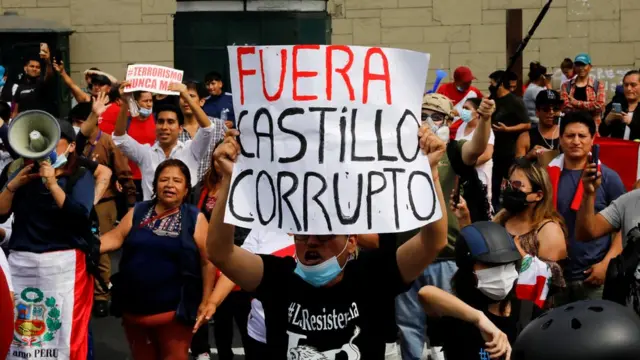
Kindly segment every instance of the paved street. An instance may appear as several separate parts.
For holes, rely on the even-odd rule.
[[[93,319],[91,323],[93,334],[95,360],[133,360],[130,354],[123,330],[119,319],[111,317],[100,319]],[[238,330],[234,326],[234,351],[237,355],[233,360],[244,360],[243,351]],[[120,256],[120,252],[112,254],[112,272],[116,272],[118,263]],[[219,359],[215,354],[216,351],[213,336],[212,324],[210,324],[211,329],[210,334],[210,344],[214,354],[213,359]]]

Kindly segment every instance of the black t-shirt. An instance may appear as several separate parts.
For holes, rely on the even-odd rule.
[[[445,317],[438,320],[438,329],[441,338],[444,352],[447,360],[489,360],[489,355],[485,349],[485,342],[479,329],[473,324],[455,318]],[[485,315],[503,332],[506,334],[511,344],[515,342],[517,335],[517,327],[514,319],[510,317],[504,317],[495,315],[485,310]]]
[[[586,92],[587,86],[581,87],[576,86],[574,92],[573,96],[576,100],[583,101],[587,101],[587,90]]]
[[[17,104],[19,112],[31,110],[40,110],[45,111],[51,114],[55,117],[59,117],[59,112],[56,105],[54,96],[55,90],[53,86],[53,81],[46,81],[39,79],[27,82],[19,85],[13,97],[13,102]]]
[[[500,122],[509,127],[531,122],[530,121],[522,99],[511,93],[495,100],[496,106],[496,110],[492,116],[492,124],[496,125]],[[513,160],[515,156],[515,145],[520,132],[500,132],[494,131],[495,139],[493,158],[495,167],[495,162],[502,163],[508,162],[510,164]]]
[[[264,359],[343,359],[382,360],[385,356],[385,342],[388,329],[384,329],[382,321],[388,315],[383,313],[391,310],[387,304],[398,295],[410,288],[402,280],[397,264],[395,252],[375,250],[362,253],[358,258],[347,263],[342,281],[331,287],[314,288],[293,273],[297,264],[293,258],[279,258],[269,255],[261,255],[264,262],[264,277],[256,292],[256,296],[263,304],[266,322],[268,354]]]

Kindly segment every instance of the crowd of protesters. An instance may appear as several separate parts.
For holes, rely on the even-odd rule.
[[[213,71],[202,80],[170,84],[177,96],[125,91],[128,84],[94,67],[84,71],[84,83],[77,85],[45,45],[38,56],[25,60],[21,75],[7,74],[0,66],[0,137],[1,141],[0,241],[6,254],[0,260],[16,308],[9,359],[22,358],[21,350],[59,338],[60,358],[90,359],[89,328],[90,317],[120,316],[133,359],[210,359],[209,328],[213,329],[219,360],[232,359],[233,321],[238,325],[247,359],[480,359],[509,359],[518,334],[543,312],[582,300],[612,300],[640,313],[640,274],[640,231],[640,190],[627,191],[618,173],[599,160],[593,146],[597,136],[640,141],[640,71],[632,70],[623,77],[622,88],[608,103],[604,85],[591,76],[591,56],[584,54],[562,61],[563,82],[554,85],[550,68],[532,62],[522,97],[516,95],[517,74],[496,71],[489,75],[490,88],[476,89],[471,68],[455,68],[452,81],[423,96],[419,143],[430,164],[443,217],[417,230],[396,234],[300,235],[238,228],[223,222],[232,170],[240,151],[231,94],[224,92],[223,75]],[[60,81],[69,89],[74,105],[67,118],[59,119],[61,136],[50,162],[36,162],[20,157],[8,143],[8,125],[28,110],[42,110],[58,118],[59,112],[52,84]],[[544,278],[543,291],[528,291],[527,278]],[[121,251],[119,271],[112,274],[110,252]],[[46,311],[46,321],[37,322],[36,304]],[[616,351],[635,351],[632,345],[621,344]],[[22,285],[35,278],[39,287]],[[73,322],[66,326],[60,312]],[[610,271],[615,267],[633,271]]]

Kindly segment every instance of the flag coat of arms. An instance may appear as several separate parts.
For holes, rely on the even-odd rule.
[[[27,252],[12,252],[8,259],[14,285],[15,303],[13,338],[7,359],[14,360],[29,358],[40,359],[73,360],[87,360],[88,342],[88,326],[91,314],[93,291],[93,280],[86,270],[85,254],[78,250],[67,250],[40,254]]]

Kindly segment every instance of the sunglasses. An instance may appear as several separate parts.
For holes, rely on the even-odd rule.
[[[422,113],[421,116],[422,121],[426,121],[427,119],[431,118],[432,121],[437,122],[444,121],[445,117],[446,116],[440,113],[431,113],[433,114]]]
[[[323,244],[329,241],[334,239],[337,235],[294,235],[294,241],[297,243],[303,244],[307,244],[311,236],[315,236],[318,242],[323,243]]]
[[[510,188],[514,190],[520,190],[525,186],[523,182],[518,180],[514,180],[512,181],[504,179],[501,188],[503,190]]]
[[[538,110],[545,112],[552,112],[550,111],[557,112],[561,110],[560,106],[543,106],[538,108]]]

